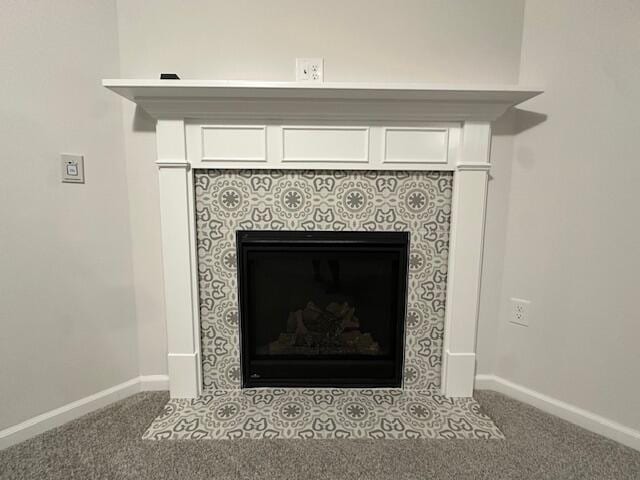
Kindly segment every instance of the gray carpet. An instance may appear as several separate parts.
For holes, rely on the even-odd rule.
[[[252,440],[226,441],[185,440],[177,441],[142,441],[141,435],[167,402],[166,393],[142,393],[0,452],[0,479],[250,479],[254,478],[279,479],[537,479],[640,479],[640,453],[593,434],[494,392],[477,392],[478,400],[505,435],[506,440]]]

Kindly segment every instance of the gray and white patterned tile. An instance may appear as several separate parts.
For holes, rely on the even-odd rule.
[[[405,389],[268,389],[212,391],[195,400],[170,400],[142,437],[150,440],[173,439],[210,439],[219,440],[244,439],[331,439],[336,438],[365,439],[503,439],[503,435],[490,418],[483,413],[478,403],[472,398],[447,398],[428,392]]]
[[[238,332],[235,257],[235,232],[240,229],[296,230],[409,231],[411,235],[406,338],[404,388],[419,390],[435,390],[439,387],[442,350],[452,186],[452,174],[448,172],[407,172],[196,170],[195,178],[196,221],[204,387],[211,390],[240,388]]]

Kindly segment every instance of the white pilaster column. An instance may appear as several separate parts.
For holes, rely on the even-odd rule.
[[[159,170],[159,182],[165,305],[168,347],[168,365],[170,384],[170,397],[175,398],[195,398],[201,393],[201,386],[199,326],[197,306],[195,277],[196,273],[192,271],[192,261],[195,251],[192,213],[192,201],[190,200],[192,175],[186,156],[184,120],[158,120],[156,128],[157,150],[157,163]]]
[[[464,122],[461,151],[454,175],[448,281],[443,352],[442,394],[452,397],[471,397],[473,392],[476,363],[476,336],[478,315],[485,218],[488,173],[490,166],[490,151],[491,131],[489,122]]]

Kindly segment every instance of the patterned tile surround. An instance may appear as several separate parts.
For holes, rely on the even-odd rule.
[[[172,439],[195,438],[218,439],[253,438],[503,438],[501,433],[473,399],[447,399],[437,394],[440,382],[452,184],[452,174],[448,172],[393,172],[197,170],[195,174],[195,191],[204,395],[194,400],[171,400],[143,436],[147,439]],[[411,231],[406,325],[404,389],[240,389],[240,380],[235,233],[237,229],[294,230]]]
[[[197,170],[195,174],[195,191],[204,389],[239,389],[240,380],[235,232],[239,229],[272,230],[295,230],[410,231],[408,302],[406,325],[404,388],[420,390],[436,390],[440,385],[440,379],[452,187],[452,174],[448,172],[406,172]]]

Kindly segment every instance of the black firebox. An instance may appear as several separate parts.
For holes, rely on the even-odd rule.
[[[403,232],[237,231],[237,238],[242,380],[243,387],[279,386],[285,387],[397,387],[401,386],[404,342],[404,328],[407,297],[407,264],[409,233]]]

